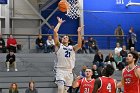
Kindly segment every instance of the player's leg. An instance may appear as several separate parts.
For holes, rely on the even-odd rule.
[[[58,88],[58,93],[64,93],[64,88],[65,90],[64,85],[65,87],[65,82],[64,75],[66,75],[62,72],[64,71],[56,70],[56,82],[55,83],[57,84]]]
[[[64,93],[69,93],[67,92],[70,87],[72,86],[73,78],[73,73],[69,72],[65,73],[66,74],[65,81],[66,79],[66,83]]]
[[[64,85],[64,81],[60,80],[56,81],[56,83],[58,87],[58,93],[64,93],[65,88]]]

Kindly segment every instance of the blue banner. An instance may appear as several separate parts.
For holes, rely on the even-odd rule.
[[[0,4],[7,4],[7,0],[0,0]]]

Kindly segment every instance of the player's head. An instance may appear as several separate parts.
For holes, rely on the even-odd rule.
[[[134,62],[135,65],[137,61],[139,57],[138,58],[138,53],[136,51],[132,51],[128,53],[126,60],[127,63],[130,64]]]
[[[64,44],[68,44],[69,42],[69,36],[68,35],[64,35],[62,38],[62,43]]]
[[[88,68],[85,70],[85,76],[88,78],[90,78],[93,74],[92,70]]]
[[[103,67],[102,74],[102,75],[108,77],[113,75],[114,71],[114,67],[112,65],[108,64],[104,69]]]

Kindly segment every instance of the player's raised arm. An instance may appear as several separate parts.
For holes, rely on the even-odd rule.
[[[82,36],[81,33],[83,29],[84,26],[80,26],[82,27],[78,27],[77,32],[78,30],[78,43],[74,46],[74,50],[77,51],[81,48],[82,44],[82,38],[81,40]]]
[[[97,93],[97,92],[101,85],[101,82],[99,78],[95,80],[93,92],[91,93]]]
[[[61,19],[63,18],[57,17],[58,23],[54,29],[54,38],[55,46],[59,46],[59,41],[58,32],[60,27],[63,22],[65,22],[65,20]]]

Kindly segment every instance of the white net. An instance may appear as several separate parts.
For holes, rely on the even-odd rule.
[[[80,5],[78,0],[68,0],[69,5],[69,9],[67,11],[66,15],[72,19],[78,19],[76,18],[80,17],[81,12],[80,11]]]

